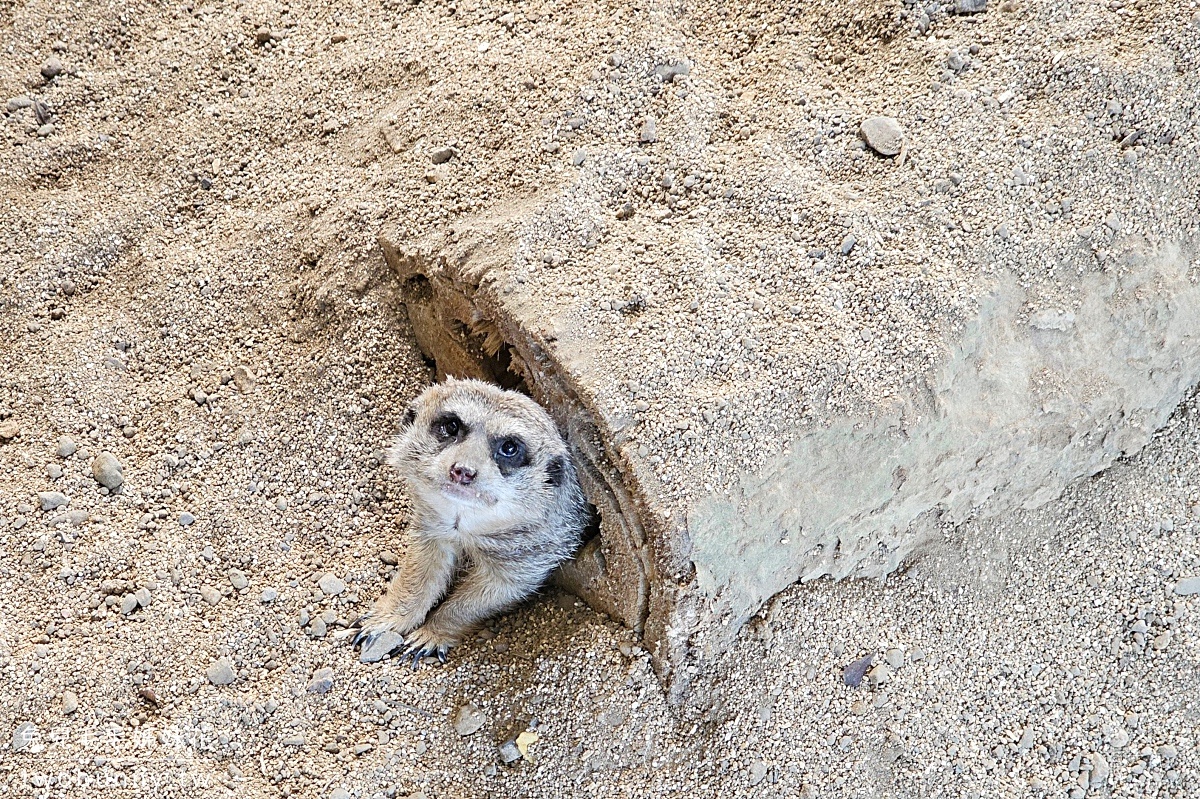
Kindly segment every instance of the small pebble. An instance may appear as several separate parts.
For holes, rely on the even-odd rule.
[[[904,142],[904,132],[898,121],[891,117],[878,116],[865,119],[860,125],[860,135],[870,148],[884,156],[894,156],[899,154],[903,148]]]
[[[448,146],[444,146],[433,149],[429,155],[433,164],[443,164],[449,161],[454,157],[455,153],[454,149]]]
[[[642,126],[639,137],[640,142],[645,143],[652,143],[657,141],[656,124],[656,119],[652,116],[647,116]]]
[[[318,585],[322,592],[327,596],[335,596],[340,594],[345,591],[346,585],[343,580],[331,573],[327,573],[319,579]]]
[[[885,660],[892,669],[900,669],[904,664],[904,651],[899,648],[889,648],[885,654]]]
[[[67,690],[63,692],[62,705],[62,711],[65,715],[69,715],[73,713],[78,709],[79,703],[78,697],[75,692]]]
[[[195,521],[194,515],[186,511],[179,514],[178,519],[178,524],[183,527],[191,526]]]
[[[1200,594],[1200,575],[1181,579],[1175,586],[1173,590],[1174,594],[1182,596]]]
[[[124,480],[122,472],[123,468],[116,457],[110,452],[100,452],[92,463],[92,473],[95,480],[111,491],[115,491],[123,484]]]
[[[334,672],[332,668],[326,667],[315,671],[312,678],[307,685],[306,690],[310,693],[323,694],[331,690],[334,684]]]
[[[31,749],[37,740],[39,735],[38,727],[32,722],[26,721],[18,724],[14,730],[13,734],[11,747],[14,752],[25,751]]]
[[[874,654],[868,654],[845,667],[843,674],[843,679],[846,685],[858,688],[871,665],[874,658]]]
[[[854,248],[856,246],[857,240],[854,234],[850,232],[842,241],[840,246],[841,252],[843,256],[848,256]]]
[[[404,643],[404,637],[396,631],[388,630],[376,637],[368,639],[361,648],[359,658],[360,662],[367,663],[380,661],[387,657],[390,653]]]
[[[127,594],[121,599],[120,606],[120,612],[124,615],[129,615],[139,608],[139,604],[137,598],[134,594]]]
[[[510,764],[520,759],[521,755],[520,751],[516,745],[515,740],[509,740],[497,746],[499,758],[503,764]]]
[[[40,506],[43,511],[52,511],[66,504],[71,500],[60,492],[39,492],[38,495]]]
[[[465,704],[457,710],[452,726],[459,735],[465,737],[473,734],[483,727],[486,719],[484,714],[475,704]]]
[[[51,80],[60,75],[63,71],[63,66],[60,60],[56,57],[52,57],[43,64],[40,70],[40,74],[47,80]]]
[[[398,564],[398,557],[394,552],[387,550],[380,552],[379,557],[380,561],[384,564],[394,566]]]
[[[236,674],[230,662],[227,658],[220,658],[212,663],[206,670],[206,677],[210,683],[216,686],[224,686],[232,684],[236,678]]]
[[[16,438],[20,435],[20,429],[15,420],[8,419],[0,422],[0,442],[6,442]]]
[[[248,580],[245,574],[241,571],[237,569],[231,569],[228,573],[228,577],[231,584],[236,590],[242,590],[248,587]]]
[[[141,587],[133,595],[135,598],[138,605],[143,608],[148,607],[152,601],[152,594],[148,587]]]
[[[267,588],[262,591],[260,598],[261,602],[265,603],[269,603],[274,601],[278,598],[279,594],[278,590],[274,588]]]
[[[199,592],[203,600],[210,605],[216,606],[222,599],[222,595],[219,590],[211,586],[206,585],[201,587]]]

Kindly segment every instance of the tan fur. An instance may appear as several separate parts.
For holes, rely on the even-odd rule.
[[[390,629],[406,638],[401,647],[416,665],[422,656],[435,655],[441,659],[478,624],[534,592],[557,565],[573,554],[585,523],[585,502],[565,443],[547,412],[526,396],[478,381],[450,379],[425,391],[409,408],[404,426],[389,451],[388,460],[406,481],[414,512],[396,574],[387,592],[361,621],[356,642],[369,642]],[[519,441],[523,446],[523,459],[505,458],[503,445]],[[468,484],[460,484],[452,477],[456,469],[475,474]],[[457,420],[460,434],[447,438],[445,420]]]

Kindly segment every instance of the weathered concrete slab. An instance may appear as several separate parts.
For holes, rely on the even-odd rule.
[[[956,32],[952,43],[917,38],[880,23],[877,58],[820,62],[794,41],[779,37],[759,44],[754,68],[730,61],[702,31],[660,40],[653,31],[632,36],[616,54],[600,54],[544,146],[563,155],[535,197],[506,198],[448,230],[415,237],[385,226],[381,241],[387,261],[399,276],[421,346],[442,371],[522,385],[554,412],[578,454],[601,526],[562,580],[592,603],[640,632],[677,698],[772,594],[801,579],[881,576],[973,514],[996,514],[1053,500],[1071,482],[1141,448],[1200,377],[1200,298],[1195,199],[1200,180],[1195,141],[1182,133],[1194,103],[1196,76],[1157,71],[1171,48],[1146,45],[1138,62],[1075,59],[1041,45],[967,53],[981,35],[1013,43],[1003,20],[986,16]],[[900,119],[906,142],[894,159],[868,151],[856,135],[863,118],[883,114]],[[890,97],[890,58],[938,77],[931,89]],[[775,68],[795,57],[812,70]]]

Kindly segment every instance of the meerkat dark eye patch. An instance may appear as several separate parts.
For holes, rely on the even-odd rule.
[[[415,408],[410,407],[406,410],[401,423],[401,428],[406,428],[411,426],[416,421],[417,412]]]
[[[456,414],[448,413],[437,417],[431,425],[430,431],[438,441],[444,444],[454,441],[459,441],[466,437],[469,431],[468,426]]]
[[[555,456],[547,465],[546,471],[547,475],[547,483],[556,487],[561,486],[565,478],[566,466],[566,462],[564,458],[560,456]]]
[[[497,464],[502,475],[508,476],[518,469],[528,466],[530,462],[528,447],[522,439],[513,436],[495,438],[491,440],[493,459]]]

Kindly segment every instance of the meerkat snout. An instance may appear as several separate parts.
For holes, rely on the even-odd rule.
[[[456,463],[450,468],[450,477],[453,482],[463,485],[470,485],[474,480],[477,474],[476,470],[461,465]]]
[[[445,656],[475,625],[535,592],[554,568],[573,554],[586,522],[586,503],[566,444],[548,413],[529,397],[475,380],[450,379],[423,392],[407,411],[388,457],[406,484],[414,508],[406,544],[390,589],[361,620],[355,642],[368,645],[390,629],[406,640],[392,651],[402,650],[417,664],[424,655]]]

